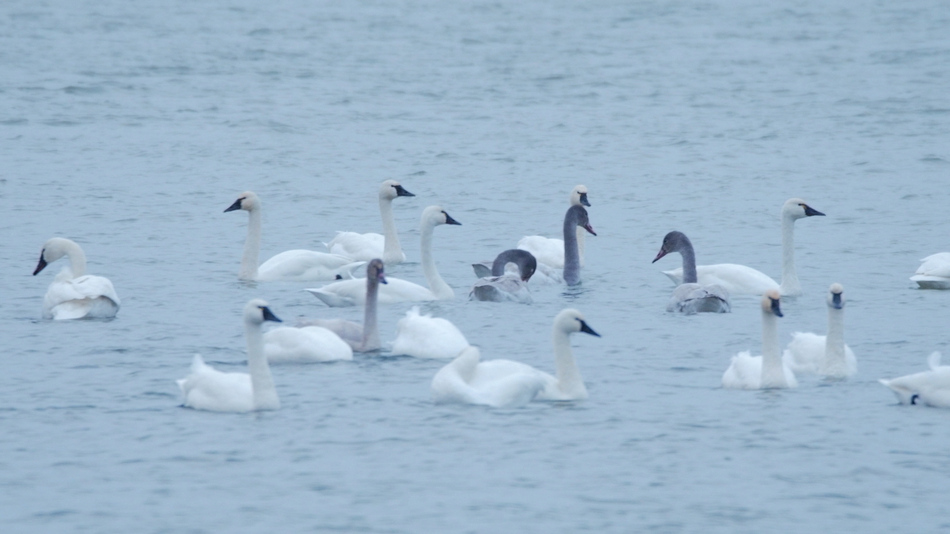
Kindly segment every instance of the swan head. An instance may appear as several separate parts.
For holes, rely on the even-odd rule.
[[[38,263],[33,273],[34,276],[43,270],[49,264],[61,258],[67,254],[69,248],[74,247],[79,247],[72,241],[65,238],[52,238],[44,243]]]
[[[554,326],[555,330],[559,330],[566,333],[583,332],[598,337],[602,337],[586,323],[582,314],[576,309],[569,308],[563,310],[555,317]]]
[[[570,198],[570,205],[580,205],[590,207],[591,205],[588,200],[588,188],[584,185],[577,185],[572,191]]]
[[[384,262],[380,259],[372,259],[367,266],[367,280],[370,281],[374,280],[378,283],[386,284],[388,283],[385,277],[384,268]]]
[[[799,219],[812,216],[824,216],[825,214],[812,208],[803,200],[799,198],[791,198],[784,203],[782,210],[782,215],[784,218],[795,219]]]
[[[387,180],[382,183],[379,192],[379,198],[384,199],[391,200],[401,196],[411,197],[416,195],[408,191],[396,180]]]
[[[573,217],[576,222],[577,226],[581,227],[588,231],[591,234],[595,236],[597,235],[590,223],[587,210],[582,206],[578,205],[574,205],[569,208],[565,218],[566,219]]]
[[[763,296],[761,304],[763,314],[772,315],[779,317],[784,317],[780,307],[780,295],[779,291],[773,289],[766,292]]]
[[[666,255],[672,252],[678,252],[687,248],[691,248],[692,246],[686,235],[678,231],[670,231],[664,238],[660,250],[654,259],[652,263],[654,263]]]
[[[827,298],[827,303],[830,308],[837,309],[843,309],[845,303],[843,296],[843,286],[839,283],[833,283],[829,289],[829,294]]]
[[[239,196],[229,207],[224,210],[224,212],[228,212],[238,210],[253,211],[260,208],[261,203],[259,198],[253,191],[245,191],[239,195]]]
[[[441,206],[429,206],[424,210],[421,218],[423,226],[427,225],[434,226],[445,224],[454,225],[462,225],[458,221],[454,220],[447,212],[443,210]]]
[[[246,323],[260,325],[266,321],[283,322],[273,314],[269,308],[267,302],[261,299],[252,299],[244,306],[244,319]]]

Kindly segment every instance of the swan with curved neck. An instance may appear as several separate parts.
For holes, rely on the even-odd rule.
[[[372,233],[340,232],[327,245],[329,252],[347,257],[353,260],[369,261],[375,258],[381,258],[385,263],[390,265],[404,262],[406,258],[401,248],[395,224],[392,205],[393,200],[399,197],[411,197],[416,196],[404,188],[400,183],[394,180],[386,180],[381,184],[378,195],[380,212],[382,220],[384,234]]]
[[[517,248],[531,252],[541,264],[558,269],[564,269],[564,243],[562,239],[550,238],[536,235],[523,237],[517,244]],[[576,185],[569,195],[569,206],[583,206],[590,207],[591,205],[588,199],[588,188],[584,185]],[[584,228],[577,228],[575,232],[579,251],[580,262],[583,267],[583,261],[585,242]]]
[[[794,222],[799,219],[814,216],[824,216],[824,214],[812,208],[799,198],[791,198],[784,203],[781,211],[783,263],[782,268],[782,283],[778,284],[770,277],[759,271],[743,265],[727,264],[701,265],[697,267],[698,283],[705,285],[720,285],[731,294],[749,294],[758,295],[772,289],[778,290],[782,296],[796,296],[801,294],[801,288],[794,262]],[[662,272],[677,284],[682,283],[683,273],[681,268]]]
[[[778,343],[777,326],[777,318],[783,316],[780,307],[780,295],[776,290],[769,290],[761,300],[763,355],[752,357],[748,350],[733,356],[731,363],[722,378],[722,387],[736,389],[764,389],[797,387],[797,382],[792,370],[783,363]]]
[[[37,265],[33,273],[34,276],[41,272],[47,265],[65,256],[69,259],[69,267],[64,267],[47,289],[43,305],[43,318],[60,320],[84,318],[110,318],[115,316],[120,306],[120,301],[110,280],[104,277],[86,274],[86,257],[81,247],[71,240],[63,238],[51,238],[44,245]]]
[[[260,299],[255,299],[248,302],[244,308],[243,315],[248,358],[248,373],[226,373],[218,371],[205,364],[200,355],[195,354],[190,375],[177,381],[184,398],[183,405],[195,409],[225,412],[245,412],[259,410],[279,410],[280,404],[264,351],[261,327],[264,321],[281,322],[270,310],[266,302]]]
[[[526,284],[535,272],[537,268],[537,261],[531,253],[520,249],[509,249],[499,254],[494,261],[490,273],[476,281],[471,290],[469,296],[471,300],[488,301],[512,301],[530,303],[532,300]],[[506,274],[507,265],[513,265],[517,270],[517,274]],[[482,264],[472,264],[478,273],[478,267]]]
[[[364,264],[339,255],[299,249],[286,251],[272,257],[258,267],[258,262],[261,244],[261,200],[254,192],[246,191],[223,212],[241,210],[249,212],[248,227],[239,276],[241,280],[271,281],[276,280],[304,281],[321,280],[331,280],[343,275],[351,276],[352,270]]]
[[[944,252],[931,255],[920,260],[922,263],[910,280],[916,282],[921,289],[938,289],[943,290],[950,289],[950,252]]]
[[[512,407],[534,400],[563,401],[588,399],[588,392],[576,364],[570,345],[570,334],[581,332],[600,337],[585,321],[582,315],[576,309],[564,309],[554,318],[553,337],[556,376],[551,375],[523,363],[501,359],[480,361],[480,353],[476,347],[468,347],[454,360],[440,370],[433,379],[431,387],[435,402],[477,404],[498,407]]]
[[[315,325],[331,330],[346,342],[356,352],[368,352],[380,350],[381,346],[378,323],[378,302],[379,284],[387,284],[383,261],[379,259],[372,259],[367,266],[366,289],[366,299],[363,324],[341,319],[315,319],[304,321],[305,325]]]
[[[667,311],[677,311],[689,314],[702,312],[725,313],[731,310],[728,293],[722,286],[713,285],[705,286],[697,283],[695,255],[693,247],[687,236],[681,232],[672,231],[665,236],[660,250],[653,261],[653,263],[671,252],[680,252],[682,259],[683,283],[675,288],[667,307]]]
[[[420,223],[422,268],[428,283],[428,288],[397,278],[388,278],[385,286],[379,288],[378,302],[382,304],[411,301],[445,300],[454,298],[454,292],[439,275],[432,254],[432,240],[434,227],[441,225],[461,225],[438,206],[429,206],[423,212]],[[364,305],[366,300],[366,283],[364,279],[339,280],[320,288],[306,290],[331,307]]]
[[[595,236],[597,235],[590,224],[587,211],[584,207],[577,205],[570,207],[566,212],[563,225],[564,249],[564,263],[563,278],[566,283],[571,286],[580,284],[580,261],[577,237],[577,229],[583,229]]]
[[[924,405],[943,408],[950,408],[950,366],[941,365],[941,352],[933,352],[928,358],[929,370],[892,379],[880,379],[879,382],[892,390],[896,395],[900,403],[911,405]]]
[[[857,373],[856,359],[852,350],[844,343],[844,311],[845,301],[841,284],[835,283],[830,286],[826,301],[828,308],[828,328],[827,335],[818,335],[811,333],[796,332],[783,354],[783,361],[797,374],[810,373],[833,378],[844,378]]]

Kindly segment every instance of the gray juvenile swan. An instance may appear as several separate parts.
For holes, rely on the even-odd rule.
[[[565,214],[563,226],[564,248],[564,263],[563,278],[567,285],[572,286],[580,284],[580,262],[576,228],[582,228],[593,235],[597,235],[589,223],[588,213],[585,208],[579,205],[574,205],[569,208]]]
[[[516,248],[531,252],[536,258],[539,264],[557,269],[564,269],[564,245],[563,240],[536,235],[523,237],[517,244]],[[591,205],[588,199],[588,188],[584,185],[576,185],[569,197],[569,206],[583,206],[590,207]],[[584,229],[578,228],[576,233],[581,264],[583,265],[584,239]]]
[[[697,283],[696,264],[693,246],[686,235],[678,231],[671,231],[665,236],[660,250],[654,259],[653,263],[671,252],[680,252],[682,259],[683,283],[674,290],[667,307],[667,311],[676,311],[688,314],[693,314],[701,312],[724,313],[731,311],[728,292],[719,285],[702,285]]]
[[[469,295],[471,300],[490,301],[500,302],[505,301],[513,301],[527,303],[532,301],[527,283],[535,272],[537,268],[537,261],[531,253],[521,249],[509,249],[499,254],[494,261],[490,272],[480,278],[473,286]],[[515,264],[519,274],[506,274],[506,268],[507,264]],[[479,273],[481,264],[473,264],[473,268]]]
[[[379,284],[388,284],[385,276],[383,260],[378,259],[372,259],[367,266],[366,289],[366,299],[363,324],[341,319],[313,319],[304,321],[303,324],[321,326],[335,333],[355,351],[360,352],[367,352],[379,350],[381,346],[378,324],[377,305],[379,289]]]

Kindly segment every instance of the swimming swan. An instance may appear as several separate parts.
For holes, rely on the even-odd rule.
[[[353,359],[353,349],[342,338],[329,329],[319,326],[304,326],[300,327],[278,327],[263,333],[264,353],[269,363],[304,363],[327,362]]]
[[[385,263],[390,265],[404,262],[406,258],[399,241],[393,214],[392,201],[398,197],[411,197],[416,196],[403,188],[400,183],[394,180],[386,180],[381,184],[378,195],[380,213],[382,218],[384,235],[376,233],[337,232],[336,236],[326,245],[330,252],[336,254],[347,257],[352,260],[369,261],[375,258],[381,258]]]
[[[934,254],[920,260],[922,263],[914,275],[910,279],[916,282],[921,289],[950,289],[950,252],[943,252]]]
[[[727,264],[701,265],[697,267],[698,283],[705,285],[720,285],[731,294],[742,294],[759,295],[771,289],[777,289],[783,297],[801,295],[801,287],[794,264],[794,222],[798,219],[813,216],[824,216],[824,214],[813,209],[800,199],[792,198],[785,202],[781,210],[782,224],[783,264],[781,286],[762,272],[743,265]],[[682,267],[674,270],[662,272],[677,284],[682,283]]]
[[[421,358],[451,358],[457,356],[463,348],[470,346],[465,337],[453,323],[443,318],[433,317],[429,315],[420,315],[419,308],[414,306],[397,322],[397,336],[393,343],[392,354],[406,355]]]
[[[200,355],[195,355],[189,376],[176,381],[184,397],[183,405],[194,409],[225,412],[245,412],[257,410],[279,410],[280,404],[264,351],[261,330],[261,326],[264,321],[281,322],[270,310],[264,300],[255,299],[248,302],[243,312],[248,359],[248,369],[250,373],[227,373],[218,371],[205,364]]]
[[[950,408],[950,366],[940,366],[941,356],[940,352],[933,352],[928,359],[930,370],[891,379],[880,379],[879,382],[891,389],[897,396],[900,403],[913,405],[922,404],[935,407]]]
[[[575,229],[582,228],[593,235],[597,235],[590,225],[586,209],[578,205],[570,207],[566,212],[563,224],[564,250],[564,262],[563,279],[567,285],[572,286],[580,284],[580,265],[578,243]]]
[[[351,276],[352,270],[364,264],[342,256],[307,250],[296,249],[283,252],[272,257],[258,267],[258,261],[261,243],[261,203],[259,198],[254,192],[246,191],[223,212],[242,210],[249,212],[248,228],[239,276],[240,280],[272,281],[276,280],[297,281],[332,280],[339,276]]]
[[[763,297],[761,302],[763,329],[763,355],[753,357],[748,350],[733,356],[730,365],[722,376],[722,387],[736,389],[797,388],[797,382],[792,370],[783,364],[778,343],[776,317],[782,317],[779,292],[771,289]]]
[[[379,283],[386,284],[383,261],[379,259],[372,259],[367,266],[366,291],[366,301],[363,324],[341,319],[313,319],[305,321],[303,324],[320,326],[332,331],[351,347],[352,351],[364,352],[378,351],[381,347],[378,324],[377,307]]]
[[[586,399],[588,394],[572,354],[569,337],[571,333],[582,332],[600,337],[584,320],[583,316],[576,309],[564,309],[554,319],[553,336],[556,367],[556,377],[519,362],[501,359],[480,361],[480,353],[476,347],[468,347],[454,360],[437,372],[430,384],[435,403],[459,403],[506,407],[522,405],[532,400],[566,401]]]
[[[844,306],[843,287],[836,282],[830,286],[827,299],[828,311],[828,325],[827,336],[797,332],[793,334],[793,338],[783,353],[783,362],[797,374],[811,373],[834,378],[843,378],[853,375],[858,371],[854,352],[844,342]]]
[[[539,263],[556,269],[564,269],[564,243],[562,239],[551,238],[535,235],[522,237],[517,244],[516,248],[531,252],[536,258]],[[588,188],[583,185],[577,185],[572,191],[569,198],[569,206],[591,206],[588,199]],[[583,266],[583,255],[585,240],[583,228],[577,228],[576,234],[579,251],[580,262]]]
[[[44,245],[37,265],[33,273],[34,277],[50,263],[65,256],[69,257],[70,265],[63,268],[50,285],[44,298],[42,315],[47,319],[62,320],[84,318],[110,318],[115,316],[120,306],[120,301],[110,280],[103,277],[86,274],[86,257],[80,246],[71,240],[63,238],[51,238]]]
[[[667,312],[676,311],[691,314],[702,312],[725,313],[731,310],[728,292],[720,286],[716,285],[705,286],[697,283],[696,265],[694,249],[688,237],[677,231],[672,231],[665,236],[660,250],[653,261],[653,263],[671,252],[677,252],[681,253],[684,276],[682,284],[676,287],[667,306]]]
[[[494,261],[490,273],[476,281],[471,290],[469,296],[470,300],[503,302],[508,301],[531,303],[532,299],[527,284],[537,268],[537,261],[531,253],[521,249],[509,249],[499,254]],[[511,263],[517,268],[517,274],[507,274],[505,267]],[[481,264],[472,264],[478,270],[475,266]]]
[[[429,285],[428,288],[397,278],[388,278],[386,286],[380,287],[378,302],[382,304],[411,301],[445,300],[454,298],[454,292],[439,275],[432,257],[432,235],[435,227],[442,224],[461,225],[438,206],[429,206],[423,211],[420,226],[422,267]],[[366,281],[362,278],[336,281],[320,288],[306,290],[331,307],[364,305],[366,296]]]

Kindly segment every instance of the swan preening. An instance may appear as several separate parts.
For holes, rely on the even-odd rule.
[[[454,298],[454,292],[445,282],[439,274],[432,256],[432,237],[434,228],[439,225],[461,225],[438,206],[429,206],[423,211],[420,224],[422,268],[429,285],[428,288],[397,278],[387,278],[388,284],[380,289],[378,302],[383,304],[412,301],[444,300]],[[305,289],[330,307],[364,305],[366,298],[366,279],[350,279],[334,282],[318,289]]]
[[[62,269],[49,286],[45,295],[42,314],[44,318],[58,320],[86,318],[110,318],[115,316],[120,306],[120,301],[110,280],[103,277],[86,274],[86,257],[80,246],[71,240],[63,238],[51,238],[44,245],[37,265],[33,273],[34,277],[49,264],[65,256],[69,258],[70,264]]]
[[[378,323],[377,307],[379,284],[388,284],[385,274],[383,261],[379,259],[372,259],[367,266],[365,311],[363,325],[354,322],[341,319],[313,319],[304,322],[308,325],[315,325],[328,329],[340,337],[353,350],[359,352],[367,352],[379,350],[381,347]]]
[[[264,350],[261,328],[264,321],[281,322],[270,310],[266,302],[258,298],[248,302],[243,311],[243,316],[247,348],[249,374],[220,372],[205,364],[200,355],[195,355],[189,376],[176,381],[184,397],[184,406],[202,410],[226,412],[245,412],[257,410],[279,410],[280,403]]]
[[[492,263],[491,271],[476,281],[470,292],[470,299],[474,300],[499,302],[510,301],[528,303],[532,301],[527,285],[538,266],[536,259],[531,253],[520,249],[509,249],[499,254]],[[514,265],[517,274],[506,274],[507,265]],[[483,264],[473,264],[476,273],[483,272],[480,268]]]
[[[451,358],[456,356],[469,344],[465,337],[457,327],[446,319],[419,314],[419,307],[413,306],[397,324],[397,336],[393,343],[392,354],[413,356],[419,358]]]
[[[564,243],[562,239],[551,238],[535,235],[523,237],[517,244],[516,248],[528,251],[534,255],[540,264],[557,269],[563,269],[565,260],[564,251]],[[577,185],[571,192],[569,199],[569,206],[583,206],[590,207],[591,205],[588,199],[588,188],[583,185]],[[581,265],[583,265],[584,235],[584,228],[577,228],[575,232],[577,240]]]
[[[261,243],[261,201],[254,192],[246,191],[223,212],[239,210],[247,211],[249,215],[247,233],[239,276],[243,280],[270,281],[278,280],[297,281],[332,280],[338,276],[351,276],[354,269],[361,266],[364,262],[356,262],[343,256],[307,250],[288,250],[272,257],[258,267],[258,262]]]
[[[920,260],[922,263],[910,280],[917,282],[918,286],[923,289],[950,289],[950,252],[943,252],[934,254]]]
[[[935,407],[950,408],[950,366],[941,366],[941,352],[933,352],[928,358],[929,370],[892,379],[880,379],[879,382],[891,389],[897,396],[900,403],[912,405],[921,404]]]
[[[580,312],[574,309],[564,309],[554,318],[553,337],[556,377],[523,363],[501,359],[480,361],[480,351],[474,347],[466,347],[458,357],[440,370],[432,380],[431,388],[436,403],[461,403],[505,407],[519,406],[534,400],[564,401],[585,399],[589,396],[572,354],[569,335],[579,331],[599,337],[597,333],[588,326]]]
[[[698,284],[707,285],[718,285],[724,288],[731,294],[745,294],[760,295],[769,290],[778,290],[782,296],[795,296],[801,294],[801,287],[794,264],[794,222],[798,219],[813,216],[824,216],[824,214],[810,207],[802,199],[792,198],[784,203],[781,211],[783,259],[781,285],[762,272],[743,265],[731,264],[697,265]],[[681,284],[683,280],[682,267],[674,270],[664,272],[674,283]]]
[[[394,180],[386,180],[381,184],[378,195],[380,212],[382,219],[384,234],[372,233],[340,232],[326,245],[331,253],[347,257],[352,260],[369,261],[375,258],[381,258],[385,263],[390,265],[404,262],[406,258],[399,241],[393,214],[392,201],[399,197],[411,197],[415,195],[406,190],[400,183]]]
[[[672,231],[665,236],[660,250],[652,262],[654,263],[671,252],[680,252],[682,260],[683,283],[676,287],[667,306],[667,311],[676,311],[691,314],[702,312],[725,313],[731,310],[728,292],[719,285],[700,285],[697,281],[695,253],[692,244],[686,235],[677,231]]]
[[[763,297],[761,303],[763,330],[763,355],[752,357],[749,351],[742,352],[732,357],[731,364],[722,376],[722,387],[736,389],[764,389],[797,387],[797,382],[793,372],[783,362],[778,343],[777,328],[777,317],[782,317],[780,306],[780,296],[777,290],[769,290]]]
[[[826,336],[807,333],[796,332],[783,354],[783,361],[796,374],[816,374],[832,378],[844,378],[857,373],[856,357],[844,341],[844,309],[845,301],[841,284],[836,283],[831,285],[827,299],[828,313],[828,328]]]

